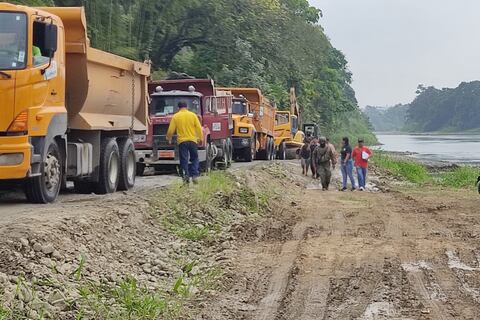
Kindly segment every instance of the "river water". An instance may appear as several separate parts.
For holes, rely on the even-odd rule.
[[[411,156],[418,159],[430,161],[443,161],[453,163],[480,165],[480,134],[451,134],[447,135],[425,134],[389,134],[377,133],[377,137],[382,145],[379,148],[386,151],[405,152],[409,152],[413,153]]]

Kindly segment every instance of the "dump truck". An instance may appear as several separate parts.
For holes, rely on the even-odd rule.
[[[85,13],[83,8],[35,8],[0,2],[0,179],[23,183],[27,200],[36,203],[47,203],[55,201],[61,188],[66,186],[67,181],[73,181],[76,190],[83,193],[88,192],[103,194],[132,188],[135,182],[135,153],[133,139],[134,135],[145,135],[147,127],[148,92],[147,87],[151,65],[130,60],[92,48],[88,39]]]
[[[215,167],[224,168],[229,167],[232,161],[233,148],[231,138],[231,131],[233,127],[231,110],[233,96],[228,92],[216,88],[212,79],[176,79],[170,80],[153,81],[149,83],[149,89],[151,100],[149,111],[150,122],[148,134],[144,139],[136,141],[137,169],[137,174],[142,175],[147,167],[152,167],[155,171],[159,171],[166,167],[179,165],[179,156],[175,135],[171,144],[167,141],[166,136],[172,117],[178,110],[178,103],[182,101],[187,103],[189,110],[197,114],[202,125],[203,135],[203,142],[199,147],[199,158],[202,171],[207,172]]]
[[[305,134],[299,128],[299,108],[295,92],[295,88],[290,88],[290,111],[277,111],[275,118],[275,144],[277,151],[277,158],[281,160],[294,159],[298,153],[298,151],[303,145]]]
[[[276,108],[262,93],[258,88],[220,88],[223,90],[231,92],[234,96],[232,111],[233,115],[233,126],[232,139],[234,151],[234,158],[243,160],[250,162],[256,159],[267,160],[273,160],[276,154],[273,135],[274,135],[274,125]]]

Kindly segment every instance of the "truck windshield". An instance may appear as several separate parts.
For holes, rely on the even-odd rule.
[[[150,107],[150,112],[152,115],[161,116],[172,115],[178,111],[178,105],[181,101],[187,103],[188,109],[189,110],[197,114],[201,113],[200,112],[200,99],[197,97],[181,97],[177,96],[173,97],[165,96],[153,96],[152,101]]]
[[[232,108],[232,113],[238,115],[246,115],[248,112],[246,103],[242,101],[234,101]]]
[[[0,70],[13,70],[25,68],[26,63],[27,41],[27,19],[25,14],[13,12],[0,12]]]

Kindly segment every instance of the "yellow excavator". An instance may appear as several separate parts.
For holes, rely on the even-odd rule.
[[[290,111],[277,111],[275,119],[274,140],[277,153],[277,158],[281,160],[291,159],[295,158],[298,150],[302,147],[305,136],[304,132],[299,129],[299,107],[296,95],[295,88],[290,88]]]

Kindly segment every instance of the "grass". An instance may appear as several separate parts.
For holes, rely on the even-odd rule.
[[[480,169],[475,167],[463,166],[457,168],[449,171],[438,173],[430,173],[425,166],[412,160],[399,159],[391,156],[383,152],[377,152],[373,158],[372,156],[372,163],[378,167],[387,171],[392,174],[409,182],[422,185],[428,183],[435,183],[444,187],[459,188],[457,189],[474,187],[478,176],[480,175]]]
[[[407,181],[418,184],[423,184],[431,181],[431,177],[426,167],[414,161],[399,159],[394,158],[386,154],[381,152],[377,152],[372,159],[372,163],[377,166],[381,168],[386,170],[392,174]]]
[[[237,182],[233,176],[224,172],[213,172],[209,175],[202,177],[197,185],[188,185],[178,184],[168,189],[163,190],[157,195],[152,203],[152,214],[160,219],[164,227],[169,231],[181,238],[193,241],[210,241],[216,239],[224,228],[230,224],[234,216],[240,213],[246,216],[257,214],[262,214],[266,211],[270,197],[268,192],[255,192],[249,188]]]
[[[466,166],[462,166],[452,171],[441,173],[439,176],[440,184],[447,187],[460,188],[470,188],[474,187],[477,180],[477,178],[480,174],[480,169],[478,168],[470,167]]]

